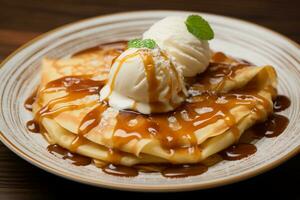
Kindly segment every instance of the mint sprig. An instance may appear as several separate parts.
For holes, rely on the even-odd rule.
[[[156,46],[156,42],[154,40],[150,39],[143,39],[145,40],[139,39],[132,39],[134,40],[130,40],[128,43],[128,48],[145,48],[154,49]]]
[[[211,27],[207,21],[200,16],[198,15],[189,15],[185,22],[187,28],[189,32],[199,39],[202,40],[210,40],[214,38],[214,33]]]

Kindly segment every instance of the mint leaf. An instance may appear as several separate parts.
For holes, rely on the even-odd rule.
[[[140,39],[135,39],[128,41],[128,48],[140,48],[142,40]]]
[[[143,45],[143,47],[151,49],[154,49],[156,46],[156,42],[154,40],[150,39],[146,39],[142,41]]]
[[[151,39],[147,39],[143,40],[141,39],[132,39],[134,40],[130,40],[128,43],[128,48],[145,48],[154,49],[156,47],[156,43],[155,41]]]
[[[207,21],[200,16],[198,15],[190,15],[185,22],[187,28],[189,32],[199,39],[202,40],[210,40],[214,38],[214,33],[211,27]]]

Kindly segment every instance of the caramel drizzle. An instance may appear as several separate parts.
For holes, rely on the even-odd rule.
[[[42,89],[38,95],[40,96],[44,93],[52,93],[58,91],[63,91],[66,93],[64,96],[51,100],[36,113],[34,119],[35,125],[38,124],[40,129],[44,131],[44,129],[41,123],[43,117],[54,117],[58,115],[63,112],[72,110],[81,109],[87,106],[97,106],[87,115],[86,115],[79,129],[78,135],[71,144],[70,151],[75,152],[79,146],[85,143],[84,135],[95,126],[100,120],[97,115],[104,111],[107,106],[102,103],[98,102],[98,98],[92,101],[88,104],[80,105],[72,105],[58,106],[56,105],[71,102],[76,100],[81,99],[87,96],[98,95],[105,82],[103,81],[92,80],[89,76],[67,76],[50,82]]]
[[[78,166],[82,166],[89,165],[92,161],[92,159],[88,157],[83,156],[75,153],[70,152],[69,150],[65,149],[58,145],[54,144],[55,145],[49,145],[47,148],[48,152],[52,154],[65,160],[67,160],[71,161],[72,164]]]
[[[37,94],[37,90],[35,90],[31,95],[31,96],[27,98],[24,104],[25,109],[29,111],[32,111],[34,102],[36,101]]]
[[[109,84],[110,90],[108,96],[107,95],[106,99],[107,101],[110,95],[111,95],[113,91],[115,86],[115,82],[118,75],[122,67],[122,66],[126,60],[127,61],[129,59],[133,58],[139,55],[139,53],[137,52],[132,54],[131,54],[124,57],[119,61],[117,68],[114,74],[113,75],[112,80],[111,78],[111,83]]]
[[[79,127],[78,134],[76,138],[72,141],[71,145],[70,150],[74,152],[78,149],[78,147],[86,143],[86,139],[83,137],[88,133],[100,123],[102,114],[107,108],[107,107],[106,103],[98,103],[96,107],[86,115],[85,116],[82,121]]]
[[[232,64],[234,65],[229,64],[211,63],[208,69],[202,74],[197,77],[198,83],[204,87],[204,89],[209,90],[212,85],[215,85],[215,91],[221,91],[224,87],[227,80],[231,80],[231,82],[236,75],[236,74],[239,70],[249,66],[245,64]]]
[[[140,54],[142,58],[143,59],[145,72],[148,84],[149,103],[151,111],[154,112],[158,112],[162,109],[159,108],[166,106],[159,100],[159,93],[157,90],[159,87],[159,82],[156,77],[156,73],[155,66],[153,58],[149,53],[141,51]],[[164,98],[171,104],[171,106],[175,108],[177,106],[173,101],[172,96],[173,86],[173,82],[171,76],[168,76],[168,86],[169,88],[168,92]],[[172,62],[170,62],[170,67],[172,71],[175,75],[177,82],[181,81],[179,75]],[[165,53],[161,52],[160,51],[160,56],[162,56],[165,60],[169,60],[169,59]],[[168,74],[167,69],[163,68],[164,72],[164,73]]]
[[[140,52],[140,56],[142,57],[144,65],[145,72],[148,84],[148,88],[149,102],[157,102],[158,100],[158,94],[157,89],[159,85],[158,81],[156,78],[155,64],[154,63],[153,57],[146,52]]]
[[[121,111],[117,118],[117,124],[115,130],[121,129],[129,134],[116,135],[119,141],[116,143],[118,147],[128,142],[132,139],[147,138],[156,136],[167,149],[181,149],[186,146],[190,146],[198,148],[196,138],[194,132],[209,125],[214,123],[219,120],[224,120],[225,122],[231,130],[237,141],[239,139],[240,133],[235,118],[230,111],[233,107],[240,105],[246,106],[255,113],[260,116],[264,114],[258,107],[259,104],[264,107],[269,113],[272,109],[270,102],[252,89],[244,93],[240,91],[233,91],[233,93],[222,94],[218,94],[207,91],[197,96],[190,98],[184,105],[169,113],[162,114],[142,115],[133,112]],[[225,80],[232,79],[235,75],[237,70],[247,67],[246,65],[227,66],[230,70],[224,70],[225,66],[221,65],[219,68],[214,65],[209,66],[213,68],[214,73],[206,73],[206,76],[199,78],[201,82],[203,79],[208,80],[216,75],[221,79],[219,85],[224,84]],[[171,128],[169,120],[171,119],[176,122],[179,128]],[[180,139],[185,138],[186,141],[183,145]],[[130,125],[130,121],[135,121],[136,125]],[[130,134],[134,132],[140,134]],[[195,110],[200,109],[199,113]]]
[[[177,107],[173,101],[172,94],[173,89],[173,85],[171,77],[170,78],[168,81],[169,87],[168,97],[167,95],[166,99],[169,100],[170,98],[170,102],[169,102],[173,108]],[[181,80],[177,70],[172,62],[170,62],[170,67],[172,71],[175,75],[177,83],[179,83]],[[163,56],[165,60],[169,60],[168,56],[163,52],[161,52],[162,57]],[[176,92],[182,92],[178,95],[184,95],[182,91],[179,91],[180,87],[178,87]]]
[[[49,82],[45,87],[39,94],[39,96],[44,92],[48,92],[65,91],[67,95],[51,100],[37,112],[35,116],[35,120],[39,122],[42,117],[51,116],[56,116],[62,112],[81,108],[86,105],[78,105],[62,106],[58,108],[54,109],[57,104],[70,102],[76,100],[81,99],[89,95],[97,95],[104,84],[104,81],[98,81],[88,78],[88,76],[66,76],[59,79]]]
[[[147,138],[154,136],[160,139],[165,147],[170,148],[178,148],[182,147],[181,140],[182,138],[186,138],[189,143],[189,146],[196,146],[197,144],[196,138],[194,134],[195,131],[214,123],[219,120],[223,119],[231,130],[237,140],[239,138],[240,132],[236,126],[236,122],[234,116],[228,111],[232,108],[238,105],[245,105],[252,109],[255,109],[254,100],[258,97],[250,95],[234,94],[218,96],[210,94],[202,95],[202,100],[194,103],[187,103],[173,112],[165,114],[149,115],[150,116],[135,114],[137,113],[123,111],[117,116],[118,121],[115,130],[121,129],[128,133],[136,132],[140,134],[132,134],[117,136],[116,137],[122,138],[118,146],[127,143],[132,139]],[[176,120],[180,128],[176,130],[170,127],[170,119]],[[126,122],[132,121],[133,119],[137,123],[133,126]],[[197,109],[200,109],[199,113],[196,112]],[[224,101],[223,103],[219,103],[219,101]]]

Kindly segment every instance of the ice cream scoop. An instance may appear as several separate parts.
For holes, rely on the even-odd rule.
[[[157,47],[153,49],[145,48],[131,48],[125,51],[117,58],[112,66],[107,83],[100,92],[100,101],[107,100],[109,105],[118,109],[128,109],[140,112],[140,113],[147,114],[161,112],[167,112],[172,110],[179,106],[185,99],[185,87],[183,82],[183,78],[180,71],[177,70],[172,60],[162,51]]]
[[[205,40],[201,40],[196,37],[188,31],[185,22],[187,17],[179,16],[171,16],[163,19],[157,22],[150,27],[143,35],[143,39],[153,39],[158,45],[161,49],[166,51],[170,56],[174,57],[176,62],[181,69],[184,77],[192,77],[204,71],[208,66],[211,54],[208,42]]]

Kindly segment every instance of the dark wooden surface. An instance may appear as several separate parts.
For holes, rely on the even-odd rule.
[[[99,15],[126,11],[152,9],[174,9],[189,10],[207,12],[231,16],[251,21],[267,27],[286,35],[297,42],[300,42],[300,0],[203,0],[186,0],[182,1],[178,0],[131,0],[112,0],[108,1],[92,0],[8,0],[0,0],[0,60],[2,60],[18,47],[29,40],[42,33],[64,24],[86,18]],[[87,186],[69,181],[45,172],[29,164],[14,154],[0,142],[0,199],[48,199],[57,198],[63,196],[68,197],[84,195],[88,198],[108,198],[107,195],[111,198],[120,194],[124,197],[136,199],[159,198],[169,199],[180,198],[210,198],[216,195],[222,195],[230,198],[257,197],[260,192],[268,197],[286,197],[293,196],[299,199],[300,197],[299,189],[300,173],[300,155],[296,156],[280,166],[266,173],[242,182],[210,190],[171,194],[156,194],[134,193],[115,191]]]

